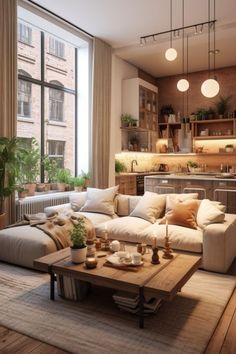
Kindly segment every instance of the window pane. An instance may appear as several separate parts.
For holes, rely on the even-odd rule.
[[[75,90],[75,47],[69,43],[54,37],[50,34],[45,33],[45,81],[50,82],[55,81],[55,84],[63,85],[66,89],[67,88]]]
[[[66,93],[62,91],[49,88],[45,88],[45,153],[48,154],[51,159],[57,160],[59,166],[70,169],[73,175],[75,162],[74,152],[75,116],[75,96],[72,94]],[[63,116],[63,119],[59,119]]]
[[[24,138],[30,138],[35,137],[38,142],[40,142],[41,122],[40,124],[41,114],[41,93],[40,86],[23,80],[18,80],[18,105],[17,128],[17,136]]]
[[[41,46],[41,34],[39,30],[26,22],[19,20],[18,23],[18,71],[22,70],[30,75],[29,76],[37,79],[41,79],[41,58],[40,54]]]

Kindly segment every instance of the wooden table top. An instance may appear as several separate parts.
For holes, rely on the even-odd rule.
[[[154,266],[151,262],[152,252],[146,253],[143,257],[144,264],[138,267],[136,272],[107,267],[103,265],[106,261],[106,257],[98,258],[98,263],[96,269],[87,269],[84,264],[72,264],[70,256],[70,249],[67,248],[38,259],[33,262],[36,269],[50,273],[53,272],[60,275],[67,275],[80,280],[89,282],[96,285],[122,290],[133,292],[137,292],[141,286],[144,288],[144,294],[161,295],[165,297],[171,297],[175,295],[198,268],[201,262],[201,257],[197,256],[181,254],[174,254],[173,260],[167,260],[162,258],[162,251],[159,250],[160,264]],[[127,245],[126,250],[131,252],[137,251],[134,246]]]

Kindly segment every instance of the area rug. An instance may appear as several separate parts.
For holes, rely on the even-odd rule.
[[[0,324],[9,328],[73,353],[86,354],[100,353],[105,354],[113,354],[134,353],[138,354],[187,353],[203,353],[235,287],[235,277],[198,271],[183,288],[181,293],[171,302],[165,303],[156,314],[145,318],[145,328],[142,330],[138,328],[138,318],[133,315],[120,311],[112,301],[111,290],[95,288],[87,299],[81,302],[74,302],[57,297],[55,302],[49,301],[49,279],[48,275],[5,264],[0,263]]]

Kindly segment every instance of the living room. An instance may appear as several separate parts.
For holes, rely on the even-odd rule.
[[[204,0],[93,1],[65,0],[0,0],[1,53],[0,60],[0,230],[0,308],[0,353],[123,353],[127,351],[141,353],[235,353],[236,285],[236,101],[235,86],[236,74],[234,1]]]

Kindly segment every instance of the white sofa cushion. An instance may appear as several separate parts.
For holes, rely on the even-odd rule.
[[[78,211],[80,212],[75,212],[76,215],[83,215],[89,219],[95,227],[100,224],[107,222],[117,217],[116,215],[112,216],[99,213],[85,212],[84,212]]]
[[[175,225],[168,225],[168,233],[170,240],[171,244],[171,248],[178,250],[188,251],[198,253],[202,253],[202,246],[203,232],[199,229],[197,230]],[[154,241],[154,237],[158,238],[157,239],[157,245],[163,248],[165,243],[166,229],[166,225],[158,224],[158,220],[156,223],[146,228],[140,232],[137,236],[137,242],[144,242],[148,244],[152,245]]]
[[[74,193],[69,195],[69,199],[71,206],[71,208],[75,211],[79,211],[85,203],[86,201],[87,196],[87,192],[86,191],[84,192],[80,192]]]
[[[108,215],[114,215],[115,213],[115,205],[114,200],[116,195],[118,191],[119,186],[109,188],[105,189],[89,188],[87,188],[87,192],[86,201],[84,205],[80,210],[80,211],[91,212],[100,213]]]
[[[153,223],[163,214],[165,206],[165,196],[147,191],[139,201],[135,208],[131,213],[130,216],[138,217]]]
[[[101,224],[96,227],[95,226],[97,236],[102,237],[103,234],[105,229],[105,224],[106,224],[108,235],[110,239],[115,239],[133,242],[137,242],[138,238],[137,239],[137,234],[146,228],[151,225],[151,223],[145,220],[140,218],[127,216],[127,217],[118,218],[110,221],[106,223]]]
[[[216,204],[213,204],[212,201],[208,200],[209,199],[205,199],[201,201],[197,214],[197,225],[203,229],[208,225],[212,224],[213,223],[220,223],[224,222],[225,216],[224,212],[220,210],[220,205]]]

